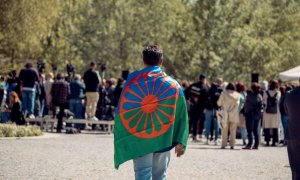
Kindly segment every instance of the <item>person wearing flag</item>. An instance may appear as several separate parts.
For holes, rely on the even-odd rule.
[[[135,71],[129,75],[120,97],[116,113],[114,135],[114,158],[115,168],[118,169],[121,164],[129,160],[133,160],[135,175],[135,179],[139,180],[144,179],[152,179],[157,180],[166,179],[166,173],[170,160],[170,152],[174,147],[177,158],[183,155],[187,145],[188,133],[188,117],[185,96],[178,82],[162,71],[161,67],[163,63],[163,52],[156,46],[152,45],[144,48],[143,53],[143,61],[145,68],[139,71]]]

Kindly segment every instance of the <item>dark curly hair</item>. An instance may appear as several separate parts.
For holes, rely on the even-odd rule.
[[[146,47],[145,47],[142,53],[143,55],[143,60],[146,65],[154,66],[159,65],[160,65],[163,58],[163,53],[161,49],[159,49],[159,47],[155,45],[151,45]]]

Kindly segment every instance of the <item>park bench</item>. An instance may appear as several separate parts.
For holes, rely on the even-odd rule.
[[[113,132],[114,126],[114,121],[108,121],[102,120],[96,121],[92,120],[80,119],[68,119],[64,120],[65,123],[78,124],[84,124],[101,125],[106,125],[108,126],[108,130],[107,133],[110,134]],[[47,131],[48,131],[49,123],[51,127],[51,129],[50,127],[52,133],[54,129],[54,125],[57,121],[57,119],[49,118],[46,117],[44,118],[26,119],[26,121],[30,123],[30,122],[35,123],[40,123],[41,127],[42,127]]]

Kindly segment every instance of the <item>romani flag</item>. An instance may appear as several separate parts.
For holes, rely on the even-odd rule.
[[[177,81],[166,75],[159,66],[151,66],[139,71],[134,72],[128,76],[127,82],[124,86],[116,113],[114,135],[114,158],[115,168],[118,169],[121,164],[129,160],[151,153],[173,148],[178,143],[182,144],[185,150],[187,144],[188,134],[188,118],[185,97],[181,88]]]

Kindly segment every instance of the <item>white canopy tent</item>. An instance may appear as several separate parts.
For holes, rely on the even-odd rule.
[[[298,66],[294,68],[286,71],[285,72],[281,72],[279,75],[279,78],[284,81],[299,81],[300,75],[300,66]]]

